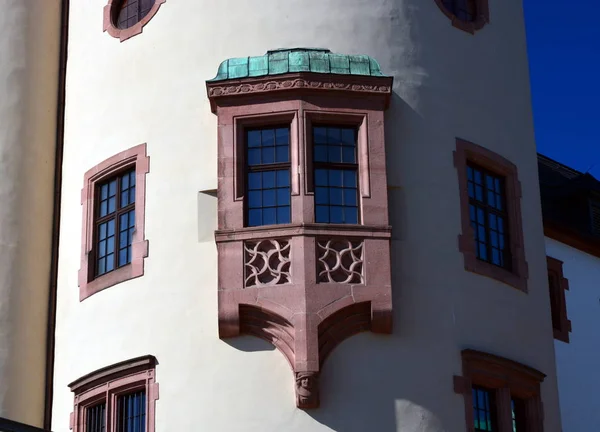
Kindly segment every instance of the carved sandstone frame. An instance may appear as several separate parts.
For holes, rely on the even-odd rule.
[[[161,5],[167,1],[165,0],[156,0],[148,14],[135,24],[125,29],[121,29],[116,26],[113,19],[114,15],[113,7],[119,7],[123,0],[108,0],[108,4],[104,6],[103,15],[103,31],[107,32],[110,36],[117,38],[122,42],[143,32],[143,27],[154,17]]]
[[[131,148],[109,158],[87,171],[84,176],[84,185],[81,196],[82,214],[81,267],[79,271],[78,279],[80,290],[80,301],[100,291],[125,281],[142,276],[144,272],[144,260],[148,255],[149,242],[145,238],[145,213],[146,175],[149,171],[149,158],[147,154],[146,143]],[[136,173],[135,212],[135,228],[132,240],[132,254],[131,263],[98,277],[94,278],[92,271],[94,267],[94,224],[97,184],[118,173],[129,168],[135,168]]]
[[[547,256],[547,263],[549,283],[549,289],[551,305],[551,311],[553,318],[552,322],[553,326],[553,332],[554,338],[563,342],[570,343],[569,334],[572,330],[571,322],[568,318],[567,311],[565,291],[569,290],[569,281],[564,277],[563,270],[563,262],[555,258]]]
[[[476,14],[474,21],[466,21],[460,19],[444,5],[443,0],[434,0],[443,13],[450,19],[452,26],[471,34],[473,34],[477,31],[482,29],[485,25],[490,22],[489,4],[489,0],[475,0]]]
[[[475,350],[467,349],[461,352],[463,371],[462,376],[454,376],[454,392],[464,396],[467,432],[474,432],[474,419],[472,393],[472,386],[478,386],[494,392],[498,432],[513,432],[511,406],[511,398],[516,398],[524,403],[524,420],[526,424],[525,430],[533,432],[543,432],[543,411],[540,386],[546,375],[530,367],[508,359]]]
[[[117,432],[117,398],[123,395],[144,390],[146,395],[146,432],[155,432],[155,404],[159,397],[159,385],[155,381],[155,368],[157,364],[156,358],[150,355],[146,355],[128,360],[106,367],[99,369],[80,378],[71,383],[69,387],[74,394],[74,409],[70,419],[70,428],[75,432],[85,432],[87,409],[102,402],[106,402],[106,432]]]
[[[207,83],[207,89],[212,109],[218,117],[218,229],[215,234],[218,253],[218,280],[219,336],[224,338],[250,334],[270,341],[284,354],[294,373],[297,407],[314,408],[319,406],[319,371],[328,354],[339,342],[360,331],[387,333],[392,331],[390,244],[391,232],[388,217],[384,132],[384,112],[389,102],[392,79],[387,77],[336,76],[308,72]],[[245,127],[288,124],[290,129],[292,219],[290,224],[244,227]],[[356,225],[314,223],[314,196],[312,184],[312,126],[315,122],[356,126],[358,130],[359,192],[361,223]]]
[[[523,231],[522,226],[521,203],[522,193],[517,168],[514,164],[498,154],[486,148],[465,140],[457,138],[454,154],[454,164],[457,170],[459,186],[462,234],[458,237],[459,250],[463,253],[465,270],[495,279],[522,291],[527,293],[528,266],[525,259]],[[475,234],[469,220],[469,202],[467,178],[467,162],[471,162],[505,178],[505,189],[508,218],[509,245],[512,262],[511,271],[493,264],[477,259],[475,248]]]

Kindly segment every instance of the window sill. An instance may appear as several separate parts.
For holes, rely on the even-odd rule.
[[[144,258],[148,256],[148,240],[132,244],[133,252],[133,257],[138,256],[141,258],[134,258],[131,263],[96,278],[86,283],[80,283],[80,302],[93,295],[103,290],[128,280],[143,276],[144,272]],[[87,274],[80,274],[80,278],[87,278]]]

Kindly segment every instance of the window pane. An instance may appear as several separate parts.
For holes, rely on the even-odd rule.
[[[346,207],[345,210],[345,223],[350,224],[357,224],[358,222],[358,208],[356,207]]]
[[[480,432],[496,432],[495,419],[495,409],[492,392],[486,389],[475,387],[472,390],[473,411],[474,425],[475,431]]]
[[[248,142],[248,147],[251,148],[256,147],[260,147],[261,145],[261,131],[259,130],[255,130],[253,131],[249,131],[247,136]]]
[[[290,192],[289,169],[249,173],[248,182],[247,203],[247,226],[255,226],[271,224],[289,223],[290,219]]]
[[[321,127],[314,127],[313,130],[314,143],[315,145],[322,144],[327,144],[327,128]]]
[[[145,391],[138,391],[138,392],[118,397],[117,400],[117,432],[145,432],[146,416],[146,398]]]
[[[103,401],[102,403],[86,409],[86,419],[85,423],[86,427],[86,432],[105,432],[106,428],[106,405]]]
[[[505,236],[504,232],[505,226],[504,219],[506,215],[503,208],[504,194],[504,179],[481,168],[467,166],[468,187],[470,208],[470,220],[473,221],[475,211],[477,225],[476,230],[476,249],[478,258],[498,266],[510,269],[510,260],[505,259]],[[473,179],[472,183],[469,179]]]
[[[258,208],[262,207],[262,195],[260,191],[249,191],[248,196],[248,208]]]
[[[329,206],[317,205],[316,208],[315,219],[317,223],[329,223]]]
[[[279,128],[275,130],[276,145],[289,145],[289,129],[287,128]]]

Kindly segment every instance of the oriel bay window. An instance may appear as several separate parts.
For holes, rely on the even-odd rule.
[[[246,130],[247,192],[247,226],[255,226],[290,223],[291,219],[290,207],[290,130],[288,126],[254,129]]]
[[[391,232],[388,218],[387,179],[385,153],[385,112],[391,96],[392,78],[383,76],[376,61],[370,57],[334,54],[327,49],[270,50],[264,56],[229,59],[222,62],[214,79],[206,82],[212,112],[217,115],[218,177],[218,226],[215,233],[218,255],[218,293],[219,337],[225,338],[248,334],[268,340],[284,354],[292,368],[291,378],[296,390],[295,405],[303,410],[319,407],[319,370],[329,353],[338,343],[360,331],[389,333],[392,329],[390,244]]]
[[[315,219],[317,223],[355,224],[359,223],[358,198],[358,177],[357,142],[357,130],[353,127],[315,126],[313,130],[314,179],[315,193]]]

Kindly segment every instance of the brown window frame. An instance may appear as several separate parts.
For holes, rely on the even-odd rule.
[[[569,290],[569,283],[563,274],[563,262],[553,257],[547,256],[547,264],[550,302],[553,333],[554,338],[566,343],[570,343],[570,338],[569,334],[572,330],[572,326],[571,322],[568,318],[567,312],[565,291]]]
[[[68,385],[74,395],[74,410],[71,414],[70,421],[70,428],[75,432],[87,432],[87,415],[89,410],[101,404],[105,404],[104,415],[105,432],[118,432],[120,429],[117,423],[119,414],[118,403],[124,396],[143,391],[145,395],[145,432],[155,432],[155,406],[159,396],[159,386],[155,379],[155,368],[158,363],[155,357],[150,355],[146,355],[124,361],[99,369],[80,378]]]
[[[466,427],[467,432],[474,432],[474,416],[472,394],[473,387],[480,387],[492,392],[495,402],[496,427],[495,432],[513,432],[513,420],[512,401],[517,400],[522,404],[518,412],[521,417],[517,420],[525,426],[524,430],[528,431],[543,432],[543,410],[541,398],[541,384],[547,375],[535,369],[512,360],[472,349],[465,349],[461,353],[463,371],[462,376],[454,376],[454,393],[464,396]]]
[[[517,168],[512,162],[491,150],[471,142],[458,138],[456,138],[456,149],[453,154],[458,177],[461,220],[461,233],[458,237],[458,247],[464,258],[464,267],[467,271],[498,280],[523,292],[527,292],[528,266],[525,255],[521,208],[522,191]],[[507,223],[509,230],[509,246],[511,262],[510,267],[506,268],[478,259],[475,248],[475,232],[471,225],[469,209],[470,202],[468,190],[467,167],[470,163],[477,165],[504,179],[504,192],[505,206],[508,218]]]

